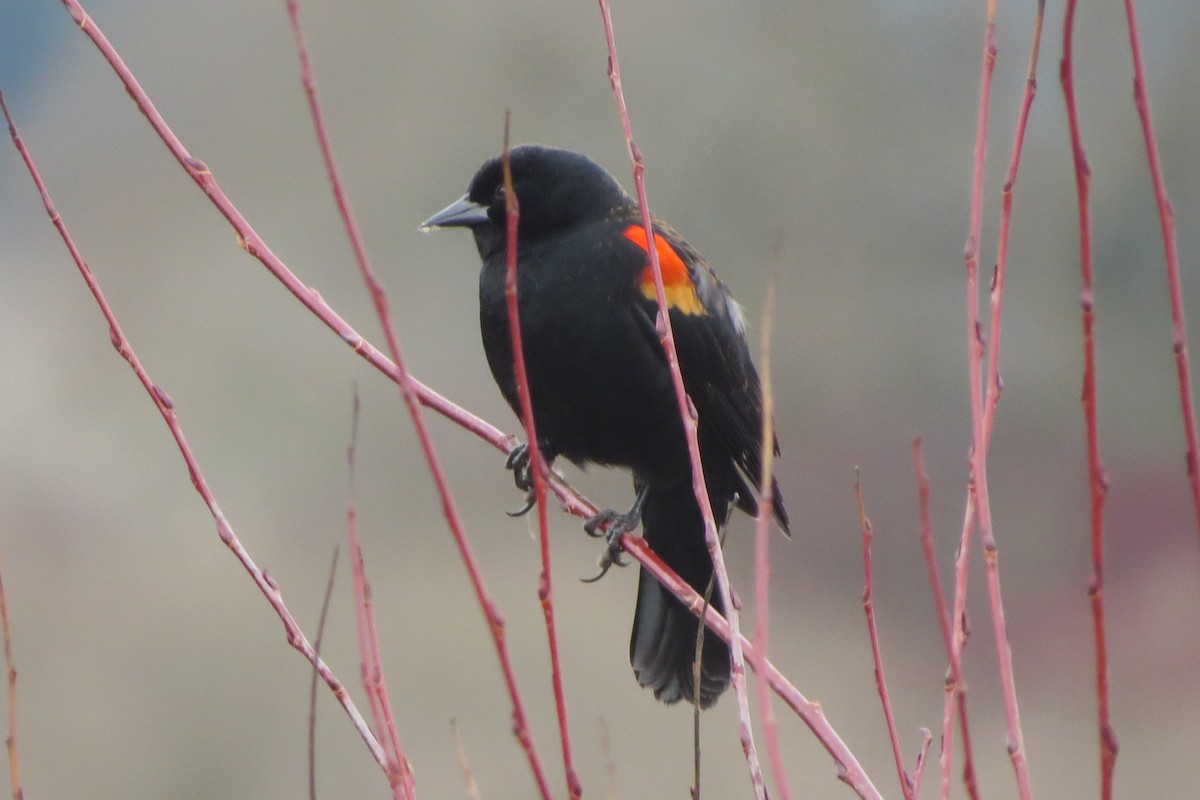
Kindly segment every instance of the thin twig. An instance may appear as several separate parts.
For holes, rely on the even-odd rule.
[[[768,657],[769,625],[769,589],[770,583],[769,550],[772,511],[774,503],[774,400],[771,361],[771,332],[779,272],[774,268],[769,276],[763,307],[760,349],[760,372],[762,384],[762,446],[761,451],[762,473],[758,489],[758,512],[755,522],[755,604],[756,620],[754,638],[756,648],[763,658]],[[759,711],[768,758],[780,800],[790,800],[792,795],[781,753],[778,724],[775,718],[764,672],[756,672]],[[777,236],[773,261],[778,264],[781,245]]]
[[[401,382],[401,373],[395,364],[351,326],[326,303],[319,292],[305,284],[277,257],[228,197],[204,162],[192,156],[168,125],[119,54],[77,0],[61,0],[75,22],[94,44],[113,70],[131,98],[176,160],[234,230],[239,246],[256,259],[299,301],[358,355],[395,382]],[[409,389],[422,404],[483,439],[502,452],[509,453],[517,443],[515,438],[443,397],[409,374],[405,375]],[[560,493],[565,497],[573,492],[563,488]]]
[[[502,630],[503,623],[484,585],[482,576],[468,542],[459,513],[421,410],[422,393],[406,369],[402,349],[391,321],[386,292],[374,273],[360,233],[341,185],[311,74],[293,0],[289,0],[289,8],[302,64],[302,74],[312,118],[337,205],[361,275],[371,297],[397,373],[397,382],[429,471],[441,499],[442,511],[469,574],[479,604],[489,625],[512,705],[514,733],[523,749],[531,772],[542,796],[549,799],[549,788],[540,762],[517,686]],[[400,776],[408,786],[412,779],[401,753]],[[384,679],[380,673],[377,684],[382,688]],[[373,615],[368,623],[373,627]]]
[[[999,370],[1000,342],[1003,313],[1004,289],[1007,271],[1013,197],[1029,116],[1036,93],[1036,69],[1038,64],[1044,17],[1044,0],[1038,0],[1025,86],[1016,124],[1009,162],[1002,191],[1002,204],[998,231],[996,260],[992,284],[989,293],[991,305],[987,375],[987,391],[985,400],[984,423],[985,438],[989,443],[996,409],[1002,389]]]
[[[316,775],[316,723],[317,691],[320,677],[314,668],[310,685],[309,706],[308,754],[309,780],[309,800],[317,800]],[[328,611],[335,582],[340,546],[335,543],[320,613],[313,651],[320,656]]]
[[[21,784],[17,740],[17,672],[13,658],[10,622],[7,596],[2,576],[3,568],[0,564],[0,625],[2,629],[4,656],[7,680],[7,727],[6,746],[10,769],[10,782],[13,800],[23,800],[23,790]],[[0,104],[4,103],[2,91],[0,92]]]
[[[358,530],[356,489],[356,455],[360,401],[356,390],[353,398],[351,435],[347,450],[348,493],[347,510],[347,535],[351,558],[357,640],[360,658],[360,674],[379,738],[388,757],[386,772],[393,795],[398,800],[412,800],[415,795],[414,780],[410,766],[401,744],[387,688],[382,656],[374,612],[371,588],[367,577]]]
[[[953,739],[954,709],[957,690],[963,684],[955,675],[961,676],[962,649],[966,641],[965,623],[966,555],[974,522],[979,482],[986,480],[980,470],[986,470],[983,424],[982,367],[983,345],[978,306],[978,267],[979,239],[982,226],[984,169],[985,165],[987,124],[990,107],[990,93],[996,55],[995,34],[995,0],[988,0],[982,59],[970,199],[970,226],[964,253],[966,280],[968,366],[973,439],[971,458],[971,474],[968,480],[967,505],[956,563],[955,599],[953,616],[954,632],[951,659],[951,679],[947,681],[943,715],[941,797],[945,800],[949,797]]]
[[[1040,4],[1034,32],[1025,93],[1017,125],[1010,164],[1004,186],[996,267],[991,289],[992,325],[986,377],[983,363],[984,345],[978,307],[978,249],[981,224],[985,145],[991,83],[996,59],[995,32],[995,0],[988,0],[971,197],[971,226],[964,253],[967,275],[968,372],[970,384],[972,431],[971,465],[980,537],[983,547],[990,609],[1008,731],[1008,748],[1021,800],[1030,800],[1032,793],[1027,765],[999,575],[999,553],[992,520],[987,472],[987,457],[992,421],[1001,388],[998,363],[1007,241],[1011,212],[1011,194],[1015,182],[1026,123],[1036,84],[1035,75],[1043,17]],[[985,376],[987,391],[984,397]]]
[[[941,770],[939,796],[942,800],[949,800],[951,788],[952,756],[955,710],[956,706],[961,710],[963,706],[962,696],[966,689],[962,667],[963,654],[970,632],[966,607],[966,597],[972,536],[976,502],[973,478],[968,483],[968,492],[955,561],[954,597],[952,607],[952,630],[943,710],[940,766]],[[973,800],[979,800],[973,772],[969,775],[964,772],[964,778]],[[964,734],[964,751],[968,750],[969,741]]]
[[[553,688],[568,795],[575,800],[582,794],[581,785],[574,768],[570,740],[564,686],[558,649],[553,603],[548,512],[546,505],[547,487],[547,469],[538,439],[524,354],[519,315],[517,270],[518,234],[520,212],[517,194],[513,188],[509,144],[510,114],[506,111],[504,121],[502,161],[506,219],[506,263],[505,294],[514,367],[514,374],[525,431],[537,513],[541,564],[538,592],[547,634]]]
[[[706,485],[697,436],[697,416],[695,408],[687,394],[680,369],[657,250],[644,180],[644,160],[633,136],[631,123],[623,92],[610,9],[607,0],[599,0],[608,51],[608,72],[633,168],[633,177],[647,243],[647,254],[654,279],[658,310],[656,328],[671,374],[690,457],[693,488],[704,522],[706,544],[713,562],[717,591],[724,607],[731,630],[731,676],[739,712],[739,734],[756,798],[766,800],[766,789],[753,737],[745,678],[745,667],[739,632],[739,613],[733,598],[716,525]]]
[[[1080,238],[1081,299],[1084,355],[1084,372],[1081,399],[1084,414],[1087,447],[1091,532],[1091,572],[1088,589],[1092,613],[1101,783],[1101,800],[1111,800],[1117,748],[1116,736],[1110,723],[1108,681],[1108,666],[1104,604],[1104,507],[1108,489],[1107,475],[1101,459],[1096,402],[1096,367],[1094,334],[1095,316],[1092,271],[1089,193],[1090,189],[1090,169],[1083,146],[1075,96],[1073,73],[1073,41],[1076,0],[1068,0],[1065,11],[1060,78],[1066,104],[1075,177]]]
[[[1134,0],[1124,0],[1134,72],[1134,96],[1143,135],[1159,218],[1169,291],[1172,322],[1172,348],[1175,356],[1177,377],[1187,449],[1186,454],[1187,475],[1190,485],[1198,532],[1200,534],[1200,464],[1198,460],[1197,430],[1187,345],[1187,333],[1175,229],[1175,217],[1173,207],[1168,196],[1157,145],[1146,87],[1144,68]]]
[[[702,797],[701,790],[702,765],[701,728],[701,695],[702,685],[701,680],[703,651],[706,637],[704,626],[697,626],[692,663],[693,696],[691,700],[692,731],[693,739],[693,780],[690,792],[691,800],[698,800]],[[711,575],[705,588],[701,613],[706,612],[710,606],[715,582],[715,575]]]
[[[861,533],[864,569],[864,587],[862,599],[868,630],[874,665],[874,674],[903,796],[908,800],[913,800],[913,781],[906,770],[887,685],[874,610],[873,595],[873,574],[871,554],[873,527],[866,513],[859,472],[856,467],[855,493]]]
[[[913,784],[912,794],[914,798],[919,798],[928,753],[932,740],[932,732],[926,728],[921,728],[922,742],[918,754],[912,778]]]
[[[1028,121],[1036,90],[1036,78],[1044,20],[1045,0],[1038,0],[1028,62],[1025,87],[1013,138],[1010,159],[1002,191],[1002,203],[999,223],[996,266],[991,292],[991,327],[983,431],[983,452],[980,462],[985,462],[990,441],[995,410],[1001,390],[999,359],[1004,290],[1013,198]],[[1022,800],[1028,800],[1032,794],[1020,719],[1011,650],[1004,613],[999,572],[998,551],[991,519],[990,499],[985,469],[980,479],[982,490],[979,508],[981,538],[983,543],[994,634],[1009,734],[1009,751]]]
[[[355,605],[363,681],[377,729],[388,758],[385,772],[395,798],[411,798],[415,797],[415,786],[408,760],[403,751],[387,690],[371,597],[357,532],[357,508],[354,496],[354,470],[359,403],[357,392],[354,399],[353,437],[347,449],[347,456],[351,496],[347,512],[347,527],[351,551],[356,601]],[[401,373],[400,387],[412,412],[415,406],[403,377],[404,369],[398,344],[391,330],[386,311],[386,301],[380,301],[364,243],[344,192],[321,111],[308,52],[300,24],[298,2],[289,0],[286,4],[301,69],[301,77],[316,135],[337,208],[360,270],[369,287],[391,348],[394,361]],[[413,417],[420,438],[420,419]],[[437,482],[436,466],[431,466]],[[427,437],[421,437],[423,447]],[[426,458],[431,454],[426,446]]]
[[[933,540],[929,504],[930,486],[922,455],[921,440],[918,436],[913,443],[913,455],[918,484],[918,495],[922,546],[949,667],[946,683],[947,701],[944,718],[952,719],[951,710],[956,700],[963,745],[963,780],[969,796],[973,800],[979,800],[974,770],[966,698],[967,690],[962,678],[961,667],[961,650],[955,655],[954,638],[956,633],[951,623],[942,580],[939,573]],[[950,778],[950,746],[943,745],[942,753],[944,772],[944,797],[948,797]],[[952,728],[944,724],[943,733],[946,738],[952,737]],[[914,796],[919,796],[917,777],[914,773]],[[961,574],[961,586],[965,590],[966,571]],[[966,565],[965,555],[961,564]]]
[[[804,722],[833,759],[838,769],[838,778],[847,784],[864,800],[881,800],[882,796],[873,784],[857,759],[829,722],[820,704],[809,700],[768,660],[762,657],[752,643],[742,635],[740,643],[748,665],[753,669],[764,671],[773,690]],[[694,610],[703,609],[703,622],[727,644],[730,640],[730,627],[724,617],[710,607],[705,609],[703,597],[664,564],[640,537],[626,537],[623,541],[626,552],[687,607]]]
[[[288,643],[312,663],[344,709],[377,763],[386,768],[386,757],[381,747],[343,685],[333,672],[318,656],[284,602],[279,588],[275,581],[259,568],[235,533],[216,500],[182,431],[174,403],[164,389],[153,382],[142,365],[102,292],[98,282],[83,258],[53,202],[32,158],[21,139],[0,92],[0,105],[3,109],[14,144],[22,156],[40,194],[47,212],[107,322],[113,346],[134,372],[166,424],[183,458],[193,485],[215,521],[218,536],[234,555],[272,607],[282,623]]]

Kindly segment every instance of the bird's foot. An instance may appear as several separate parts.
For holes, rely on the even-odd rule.
[[[536,494],[534,490],[532,459],[528,444],[523,443],[515,447],[509,454],[505,462],[505,467],[513,472],[514,482],[517,488],[525,493],[524,505],[515,511],[505,512],[510,517],[519,517],[528,513],[536,504]],[[543,448],[543,457],[545,460],[545,449]]]
[[[621,540],[624,535],[635,530],[640,523],[640,503],[628,513],[621,513],[610,509],[602,511],[585,522],[584,529],[589,536],[605,539],[606,545],[599,558],[597,575],[581,579],[585,583],[595,582],[602,578],[613,565],[624,567],[629,563],[622,558],[623,547]]]
[[[508,455],[505,462],[505,467],[513,472],[515,485],[522,491],[528,491],[533,487],[532,460],[528,444],[522,443],[513,448]]]

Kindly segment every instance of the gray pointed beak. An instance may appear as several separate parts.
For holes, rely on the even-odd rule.
[[[489,222],[488,209],[470,200],[465,195],[428,219],[420,225],[420,230],[427,232],[435,228],[444,227],[465,227],[469,228]]]

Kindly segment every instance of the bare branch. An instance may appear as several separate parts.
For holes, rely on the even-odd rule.
[[[756,622],[754,637],[755,646],[765,659],[768,655],[770,570],[769,565],[769,547],[774,496],[774,400],[771,361],[771,332],[778,279],[778,270],[773,268],[768,282],[764,302],[760,351],[760,367],[763,401],[761,426],[762,432],[762,447],[761,451],[762,473],[758,490],[758,514],[755,521],[755,599]],[[773,712],[765,673],[759,670],[756,674],[760,717],[762,723],[769,762],[781,800],[790,800],[791,792],[780,748],[778,725]],[[776,238],[774,260],[777,266],[780,252],[780,240]]]
[[[2,575],[3,569],[0,565],[0,625],[2,629],[4,657],[7,677],[7,731],[6,742],[10,771],[10,781],[13,800],[23,800],[23,789],[21,784],[17,740],[17,672],[13,658],[11,633],[7,594],[5,588]],[[4,104],[3,95],[0,91],[0,105]],[[6,105],[4,116],[8,116]]]
[[[914,800],[914,785],[904,766],[903,756],[888,690],[875,617],[873,597],[873,574],[871,554],[873,527],[866,513],[861,484],[861,478],[856,468],[855,492],[861,532],[864,569],[864,588],[862,598],[863,606],[866,617],[874,665],[874,673],[902,792],[906,800]]]
[[[649,262],[654,279],[658,311],[657,324],[659,339],[667,358],[688,446],[694,491],[704,522],[706,541],[713,564],[717,591],[727,615],[731,631],[731,675],[739,712],[739,734],[756,797],[760,800],[766,800],[766,790],[753,737],[745,679],[745,667],[738,624],[739,614],[733,599],[716,524],[708,494],[699,450],[695,407],[686,393],[679,365],[657,250],[653,245],[654,235],[644,179],[644,161],[634,138],[621,83],[619,65],[610,10],[607,0],[599,0],[608,51],[608,72],[632,163],[635,188],[646,239]]]
[[[981,540],[983,547],[992,624],[1009,736],[1008,748],[1021,800],[1029,800],[1032,794],[1020,721],[1011,652],[1004,613],[999,573],[999,552],[994,534],[987,474],[987,458],[992,422],[1001,390],[998,365],[1011,204],[1026,126],[1036,84],[1036,68],[1040,46],[1044,5],[1040,2],[1035,23],[1025,91],[1017,122],[1010,162],[1003,190],[997,258],[990,293],[992,314],[986,380],[986,398],[983,393],[985,379],[983,363],[984,345],[978,307],[978,252],[983,200],[984,160],[991,84],[996,57],[995,34],[995,1],[988,1],[984,44],[971,197],[971,227],[964,252],[967,276],[968,373],[970,384],[972,427],[971,472]]]
[[[956,652],[955,641],[959,617],[965,614],[965,607],[959,610],[952,628],[942,581],[938,569],[933,541],[929,505],[930,487],[922,456],[920,437],[913,441],[913,452],[918,484],[918,493],[921,527],[921,541],[949,667],[945,683],[947,692],[943,718],[942,766],[943,770],[943,798],[949,795],[953,727],[953,707],[956,701],[963,744],[963,780],[969,796],[973,800],[980,800],[974,770],[966,698],[966,689],[961,670],[961,645]],[[966,543],[959,558],[962,569],[956,582],[956,589],[961,587],[965,597],[966,575]],[[917,777],[914,773],[914,795],[919,796]],[[956,604],[961,601],[956,590]]]
[[[1089,198],[1090,186],[1090,169],[1083,146],[1074,89],[1073,64],[1073,41],[1076,0],[1068,0],[1065,11],[1060,79],[1066,103],[1076,187],[1080,238],[1081,300],[1084,355],[1084,372],[1081,399],[1085,420],[1085,435],[1087,444],[1091,534],[1091,571],[1088,590],[1092,614],[1101,778],[1101,800],[1111,800],[1113,793],[1113,778],[1118,745],[1110,721],[1108,695],[1108,666],[1104,604],[1104,507],[1108,489],[1107,476],[1101,459],[1097,416],[1095,343],[1094,338],[1095,306],[1092,282],[1092,247]]]
[[[40,194],[47,212],[107,322],[113,346],[134,372],[166,424],[183,458],[193,485],[214,519],[219,537],[235,556],[275,611],[282,623],[288,643],[300,652],[317,670],[338,699],[378,764],[386,768],[386,756],[341,682],[332,671],[317,655],[284,602],[278,585],[254,561],[237,536],[218,504],[182,431],[174,403],[162,387],[154,383],[141,363],[104,296],[97,280],[83,258],[53,202],[32,158],[16,130],[1,93],[0,100],[15,146],[22,156]]]
[[[337,205],[361,275],[371,297],[397,373],[397,383],[431,475],[440,497],[444,516],[466,566],[479,604],[488,622],[513,707],[514,732],[525,753],[529,767],[543,797],[549,799],[549,789],[529,728],[502,632],[502,619],[487,593],[444,472],[421,411],[421,394],[406,368],[399,340],[391,323],[386,292],[374,273],[362,238],[342,188],[311,74],[294,0],[289,0],[289,9],[302,67],[302,75],[312,119]],[[384,677],[378,659],[378,645],[361,556],[352,525],[356,586],[360,591],[360,648],[372,643],[369,658],[364,658],[364,671],[370,663],[375,672],[367,683],[379,724],[387,729],[386,737],[393,746],[388,750],[396,757],[388,763],[387,773],[395,793],[398,782],[410,798],[413,793],[411,771],[402,753],[386,693]]]
[[[1144,68],[1134,0],[1125,0],[1125,6],[1134,72],[1134,96],[1144,140],[1160,223],[1169,291],[1173,330],[1172,341],[1186,442],[1186,465],[1197,522],[1197,529],[1200,534],[1200,465],[1198,459],[1197,430],[1187,345],[1187,334],[1175,230],[1175,217],[1173,207],[1168,197],[1156,140],[1146,87]]]
[[[309,703],[309,719],[308,742],[309,794],[310,800],[317,800],[316,775],[316,711],[318,682],[319,674],[314,669],[310,686]],[[327,615],[335,582],[340,547],[335,544],[331,561],[330,568],[322,603],[314,645],[314,652],[320,656]],[[357,409],[357,397],[355,405]]]
[[[547,633],[553,688],[568,795],[575,800],[581,796],[582,789],[573,765],[563,681],[559,656],[553,605],[549,527],[546,503],[548,470],[538,440],[525,360],[519,318],[517,268],[518,234],[520,212],[517,194],[513,187],[509,146],[509,114],[505,112],[502,158],[506,219],[506,266],[505,293],[514,366],[514,374],[526,436],[538,521],[541,564],[538,593]]]

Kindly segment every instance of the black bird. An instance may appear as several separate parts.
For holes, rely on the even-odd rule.
[[[705,543],[701,513],[693,492],[690,462],[667,361],[654,326],[658,310],[639,206],[602,167],[582,154],[528,144],[510,151],[512,183],[519,202],[518,297],[522,339],[539,441],[547,463],[561,455],[575,463],[625,467],[632,471],[637,499],[629,515],[600,515],[623,530],[636,527],[639,516],[648,545],[702,596],[708,590],[713,568]],[[654,235],[685,388],[697,409],[699,442],[710,501],[718,525],[725,523],[732,505],[755,515],[761,470],[761,386],[749,353],[741,309],[701,256],[667,225],[655,220]],[[506,218],[502,160],[496,157],[479,168],[463,197],[426,221],[421,228],[464,227],[472,231],[483,265],[480,277],[480,318],[483,344],[492,374],[511,407],[520,415],[504,293]],[[696,699],[693,670],[699,621],[645,570],[641,572],[629,656],[638,681],[664,703]],[[710,706],[730,683],[728,646],[705,628],[699,697],[701,707]],[[786,533],[787,512],[776,488],[773,513]],[[710,603],[723,611],[714,586]]]

